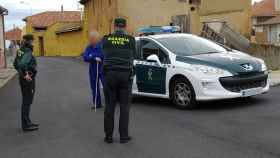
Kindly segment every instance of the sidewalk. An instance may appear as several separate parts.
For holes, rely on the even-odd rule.
[[[270,75],[270,85],[273,86],[280,86],[280,71],[272,71]]]
[[[0,88],[1,88],[11,79],[15,76],[17,72],[16,71],[16,70],[9,68],[7,69],[0,69]]]

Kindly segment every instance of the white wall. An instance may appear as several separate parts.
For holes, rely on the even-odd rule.
[[[4,39],[3,26],[4,28],[3,19],[2,21],[3,17],[4,16],[0,15],[0,48],[3,49],[4,49]]]
[[[280,0],[275,0],[275,9],[276,11],[280,11]]]
[[[280,39],[279,37],[280,33],[280,24],[276,25],[273,25],[269,26],[269,31],[267,35],[268,41],[270,43],[274,44],[279,43]]]

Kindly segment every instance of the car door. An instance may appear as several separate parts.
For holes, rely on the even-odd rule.
[[[161,94],[165,94],[166,92],[166,74],[167,70],[166,65],[169,61],[170,63],[167,53],[166,54],[157,43],[151,40],[147,39],[140,39],[140,44],[139,49],[141,57],[139,57],[138,61],[137,59],[135,65],[136,81],[138,92],[146,93]],[[157,63],[153,61],[148,61],[147,58],[151,55],[157,55],[160,61],[160,64]]]

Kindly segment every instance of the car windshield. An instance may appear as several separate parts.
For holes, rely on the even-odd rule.
[[[176,36],[165,37],[157,39],[160,43],[164,45],[169,50],[177,55],[182,56],[189,56],[203,54],[218,53],[222,52],[226,52],[227,50],[221,46],[211,41],[197,36],[192,36],[186,35],[184,36],[180,36],[174,37]]]

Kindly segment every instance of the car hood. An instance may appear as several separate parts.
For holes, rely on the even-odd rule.
[[[261,72],[262,70],[262,63],[256,59],[256,58],[241,52],[237,51],[233,50],[235,51],[228,52],[216,53],[204,54],[189,56],[177,56],[176,59],[177,61],[184,62],[190,64],[197,64],[215,67],[226,70],[230,72],[235,75],[239,75],[257,72]],[[251,67],[250,69],[246,69],[246,65]]]

